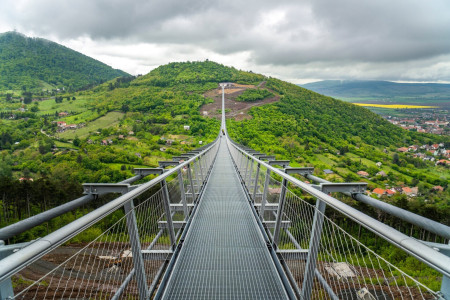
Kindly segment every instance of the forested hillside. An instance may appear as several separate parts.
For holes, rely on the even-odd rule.
[[[450,141],[448,137],[425,134],[404,130],[393,125],[374,113],[364,108],[325,96],[280,80],[269,78],[264,86],[280,96],[280,101],[276,103],[254,108],[250,111],[251,119],[238,122],[233,120],[228,121],[230,135],[238,142],[268,154],[273,154],[282,159],[289,159],[294,166],[313,166],[317,175],[336,182],[365,181],[369,183],[369,192],[376,188],[390,188],[402,190],[403,187],[413,187],[419,190],[413,198],[399,192],[392,197],[382,196],[382,199],[418,213],[432,217],[450,225],[450,210],[448,184],[450,177],[449,167],[415,157],[411,154],[398,152],[397,148],[412,145],[425,145],[439,143],[447,150],[450,146]],[[434,190],[435,186],[443,187],[444,191]]]
[[[57,89],[75,90],[86,86],[98,84],[117,77],[130,75],[122,71],[114,69],[94,59],[53,42],[44,39],[27,37],[19,33],[14,32],[0,33],[0,91],[28,90],[37,91]]]
[[[208,62],[173,63],[157,68],[145,76],[116,78],[87,91],[57,94],[53,97],[41,99],[33,96],[34,100],[28,104],[22,104],[20,97],[0,96],[0,191],[3,209],[0,213],[0,227],[75,198],[81,194],[81,183],[86,182],[117,182],[132,176],[134,167],[157,167],[157,162],[196,148],[215,139],[220,125],[219,121],[200,116],[200,106],[212,101],[203,95],[205,91],[218,88],[218,83],[224,81],[237,81],[249,84],[257,83],[263,80],[263,76],[245,72]],[[19,241],[46,232],[46,227],[39,227],[32,233],[19,237]],[[75,218],[77,214],[70,214],[62,219],[55,220],[49,226],[60,226],[62,222]]]
[[[213,140],[217,135],[220,124],[218,120],[201,115],[203,105],[214,101],[204,95],[215,89],[219,93],[218,82],[241,83],[241,95],[234,94],[233,99],[251,100],[250,119],[241,121],[229,120],[229,131],[235,140],[251,147],[292,161],[292,165],[316,167],[316,174],[332,181],[367,181],[370,188],[390,186],[418,186],[421,195],[408,202],[408,209],[428,212],[448,223],[449,209],[448,181],[449,177],[448,167],[436,166],[397,152],[395,148],[411,144],[445,143],[446,147],[450,145],[445,138],[405,131],[394,126],[366,109],[324,96],[279,80],[205,61],[201,62],[172,63],[157,68],[145,76],[116,78],[88,90],[75,92],[64,92],[48,98],[34,97],[24,104],[20,98],[14,95],[0,96],[0,192],[3,196],[0,227],[72,199],[81,192],[81,182],[117,182],[131,176],[133,167],[156,167],[158,160],[164,160]],[[279,102],[256,107],[258,101],[272,95]],[[400,195],[386,200],[405,204],[405,198]],[[432,192],[433,185],[444,186],[444,191]],[[368,172],[368,178],[362,178],[356,174],[360,170]],[[37,228],[33,236],[44,232],[43,228]],[[333,170],[333,175],[324,174],[323,169]],[[57,227],[62,221],[57,220],[50,225]],[[73,214],[65,217],[66,221],[77,216]],[[386,177],[377,175],[384,170]]]

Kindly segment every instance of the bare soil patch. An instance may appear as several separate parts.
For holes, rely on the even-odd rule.
[[[233,118],[238,121],[246,119],[252,119],[248,112],[252,107],[258,106],[279,101],[279,96],[272,97],[267,99],[250,102],[241,102],[234,100],[247,89],[256,87],[253,85],[247,85],[233,84],[233,86],[225,89],[225,108],[230,111],[226,113],[226,118]],[[220,111],[222,107],[222,91],[220,87],[216,89],[205,92],[204,96],[213,99],[215,102],[204,105],[200,109],[200,113],[205,116],[215,118],[220,120],[221,116]],[[258,87],[263,87],[266,82],[262,82]]]

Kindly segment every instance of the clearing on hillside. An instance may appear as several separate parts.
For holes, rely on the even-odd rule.
[[[276,96],[260,100],[249,102],[244,102],[236,101],[236,98],[242,94],[246,89],[260,88],[264,88],[265,82],[261,82],[258,86],[237,84],[233,83],[232,87],[225,88],[225,100],[226,118],[233,118],[238,121],[245,119],[250,119],[251,117],[247,112],[253,107],[275,102],[279,100],[279,96]],[[205,116],[212,117],[220,120],[221,116],[222,100],[222,90],[219,86],[217,89],[211,90],[205,93],[204,96],[213,99],[215,102],[204,105],[200,108],[200,113]]]
[[[73,130],[67,130],[64,132],[59,134],[59,137],[68,139],[72,139],[77,136],[80,138],[84,138],[90,135],[90,134],[99,130],[113,126],[119,123],[119,121],[124,115],[124,113],[118,112],[110,112],[105,115],[91,122],[87,123],[85,127],[80,128]]]

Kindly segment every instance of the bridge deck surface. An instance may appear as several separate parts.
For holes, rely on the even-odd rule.
[[[218,155],[203,196],[188,232],[163,296],[163,299],[286,299],[287,296],[274,264],[244,193],[234,167],[224,138],[223,137],[218,151]]]

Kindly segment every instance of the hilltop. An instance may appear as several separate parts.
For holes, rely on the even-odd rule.
[[[75,90],[83,87],[96,85],[116,77],[129,76],[126,72],[114,69],[101,62],[68,48],[48,40],[37,38],[31,38],[16,32],[7,32],[0,35],[0,91],[13,91],[32,90],[37,91],[57,89]]]

